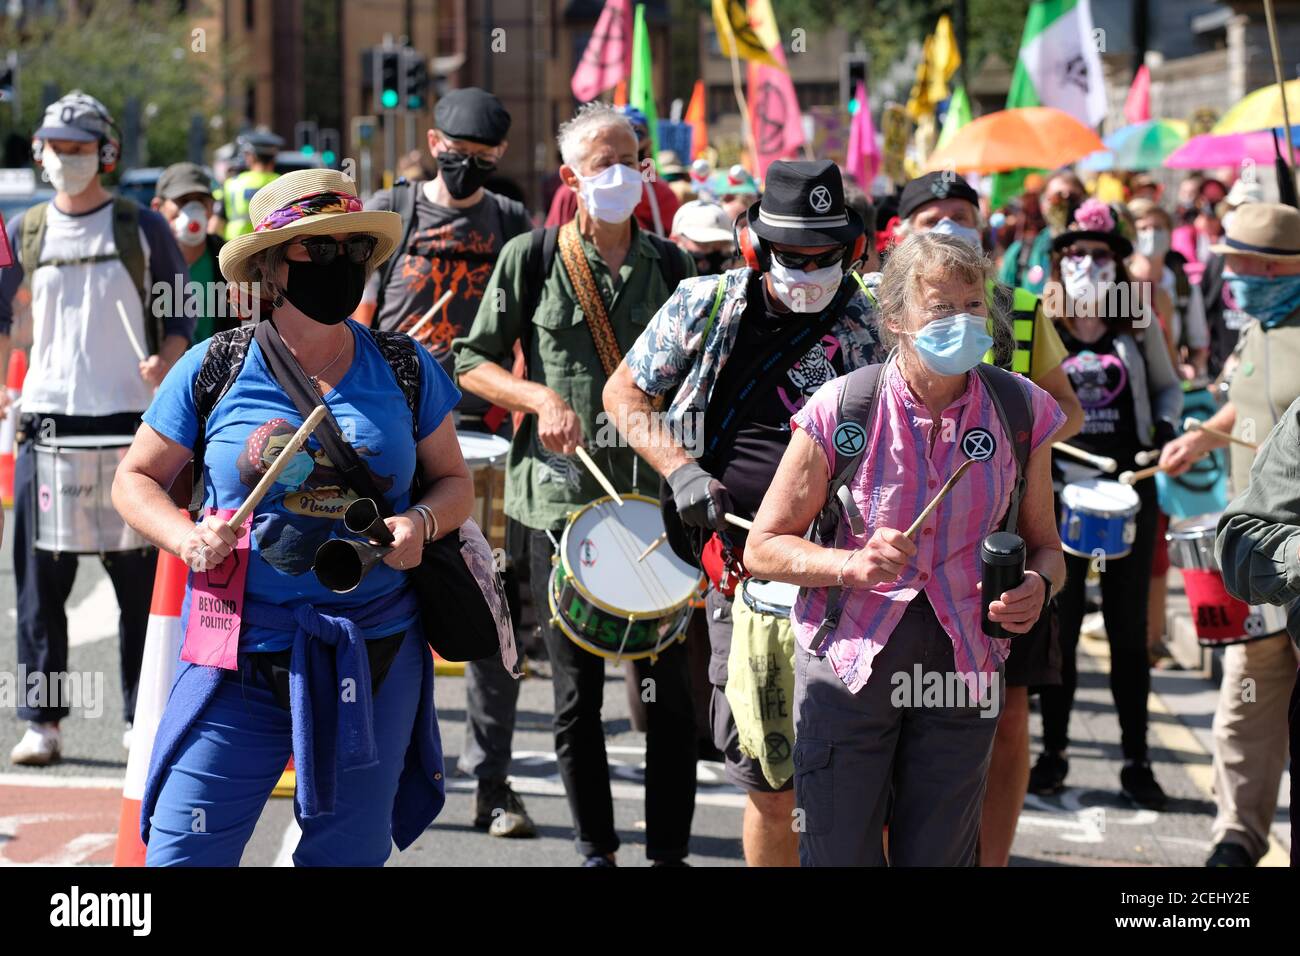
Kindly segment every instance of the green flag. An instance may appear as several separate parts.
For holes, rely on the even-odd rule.
[[[936,144],[936,149],[941,149],[954,137],[958,130],[971,122],[973,118],[970,102],[966,92],[964,86],[958,86],[953,93],[949,102],[943,126]]]
[[[658,135],[658,120],[655,101],[650,41],[645,21],[645,4],[636,4],[635,11],[632,62],[628,93],[628,104],[640,110],[646,116],[651,142],[651,158],[656,164],[659,150]]]

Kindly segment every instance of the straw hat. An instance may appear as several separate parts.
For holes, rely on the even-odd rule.
[[[250,257],[267,249],[305,236],[360,233],[374,236],[378,242],[367,266],[373,270],[393,254],[400,241],[402,229],[400,214],[388,211],[363,211],[354,182],[338,170],[304,168],[279,177],[257,191],[250,202],[249,211],[254,231],[231,240],[222,247],[219,258],[222,273],[228,282],[252,282],[257,278],[248,267]]]
[[[1212,252],[1225,255],[1234,254],[1276,261],[1300,261],[1300,210],[1278,203],[1246,202],[1234,212],[1223,240],[1209,247]]]

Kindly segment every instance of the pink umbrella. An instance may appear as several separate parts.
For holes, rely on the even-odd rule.
[[[1273,130],[1263,130],[1252,132],[1215,135],[1207,134],[1194,136],[1164,159],[1163,165],[1170,168],[1195,169],[1237,164],[1247,159],[1259,164],[1267,165],[1273,162],[1275,155],[1274,151]],[[1293,130],[1293,141],[1300,146],[1300,127]]]

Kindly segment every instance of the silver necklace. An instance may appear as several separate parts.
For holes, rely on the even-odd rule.
[[[309,380],[315,390],[320,391],[319,377],[331,368],[338,360],[341,356],[348,342],[348,337],[345,336],[338,352],[330,362],[313,375],[309,375]]]

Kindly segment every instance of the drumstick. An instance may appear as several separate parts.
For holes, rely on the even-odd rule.
[[[1150,477],[1164,470],[1164,466],[1156,465],[1136,471],[1126,471],[1120,474],[1118,479],[1121,484],[1132,485],[1139,481]]]
[[[410,337],[415,338],[418,332],[422,330],[425,325],[430,322],[433,316],[454,294],[454,288],[450,288],[441,296],[421,318],[407,333]]]
[[[283,449],[252,491],[232,517],[226,523],[237,532],[290,463],[315,428],[323,419],[327,411],[326,405],[319,405],[309,416]]]
[[[642,562],[648,556],[667,540],[667,532],[663,532],[643,551],[637,559],[638,563]]]
[[[576,454],[606,492],[619,506],[623,505],[624,501],[582,445],[578,445],[575,449]]]
[[[1188,431],[1202,431],[1212,436],[1231,443],[1235,443],[1257,451],[1259,445],[1236,437],[1228,433],[1207,426],[1197,419],[1189,417],[1184,421],[1184,429]]]
[[[116,299],[115,303],[120,319],[129,339],[131,345],[138,357],[139,361],[144,362],[146,359],[146,355],[137,338],[133,329],[128,315],[121,301]]]
[[[1148,465],[1158,460],[1161,453],[1162,449],[1153,449],[1149,450],[1137,452],[1134,457],[1136,464],[1143,466]]]
[[[1063,442],[1054,442],[1053,448],[1064,453],[1088,462],[1108,473],[1114,473],[1118,467],[1117,461],[1109,457],[1095,455]]]
[[[973,459],[967,458],[939,490],[933,499],[929,502],[904,535],[910,539],[916,533],[927,518],[966,472],[973,463]]]
[[[724,518],[727,522],[747,530],[752,530],[753,522],[738,516],[731,513],[725,513]]]

